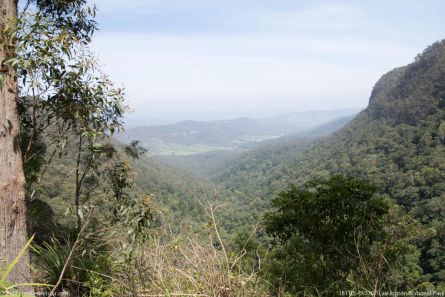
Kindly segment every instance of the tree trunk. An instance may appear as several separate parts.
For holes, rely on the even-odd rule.
[[[26,210],[25,201],[23,165],[19,145],[19,138],[20,126],[17,108],[17,100],[18,90],[15,69],[2,64],[0,69],[0,73],[4,79],[0,93],[0,268],[3,268],[14,260],[26,243],[27,239]],[[4,29],[13,26],[17,15],[17,0],[0,0],[0,62],[12,57],[15,55],[13,41],[7,36]],[[31,274],[29,264],[29,253],[24,254],[9,276],[8,281],[13,284],[31,282]]]

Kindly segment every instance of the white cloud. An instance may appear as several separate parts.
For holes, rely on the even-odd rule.
[[[359,20],[361,13],[357,7],[342,4],[322,3],[299,10],[292,11],[280,10],[265,10],[256,14],[253,18],[255,23],[265,28],[271,28],[281,30],[298,30],[333,31],[342,31],[354,28]]]

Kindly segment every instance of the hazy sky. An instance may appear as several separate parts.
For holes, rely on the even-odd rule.
[[[114,81],[125,86],[129,101],[134,110],[133,117],[176,118],[174,119],[267,115],[288,111],[300,111],[316,109],[336,109],[366,106],[373,85],[380,76],[395,67],[410,63],[419,52],[435,41],[445,38],[445,1],[437,0],[343,1],[237,0],[93,0],[97,6],[100,31],[94,38],[93,46]]]

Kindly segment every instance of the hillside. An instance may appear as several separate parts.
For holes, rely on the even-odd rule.
[[[202,208],[197,201],[210,193],[214,193],[216,186],[207,181],[198,178],[176,168],[163,164],[144,155],[136,160],[128,159],[129,164],[135,170],[132,174],[135,184],[133,191],[139,193],[151,195],[156,213],[166,220],[174,219],[183,224],[194,225],[202,219]],[[71,207],[74,200],[75,190],[75,182],[74,172],[76,167],[75,158],[75,147],[66,147],[62,155],[64,158],[54,158],[53,162],[49,165],[36,194],[37,198],[52,206],[52,211],[58,220],[62,221],[74,219],[72,213],[67,217],[67,209]],[[112,143],[118,151],[122,150],[123,145],[112,138]],[[56,187],[53,185],[60,185]]]
[[[384,193],[388,195],[427,226],[434,229],[436,235],[419,244],[422,248],[421,254],[423,273],[422,280],[434,283],[439,287],[444,285],[445,273],[445,211],[445,45],[445,40],[431,45],[409,65],[395,69],[386,74],[376,83],[369,100],[369,106],[341,130],[311,146],[302,153],[298,147],[292,147],[287,150],[274,150],[267,152],[268,158],[263,158],[258,165],[255,154],[220,173],[216,179],[227,186],[240,199],[244,199],[247,206],[263,205],[281,190],[287,189],[290,183],[300,184],[314,178],[323,178],[337,173],[341,173],[370,180]]]
[[[121,141],[127,143],[133,139],[139,139],[149,150],[151,155],[188,155],[220,150],[230,150],[237,149],[243,145],[280,137],[286,135],[307,130],[321,125],[338,118],[355,114],[359,111],[355,109],[348,109],[346,110],[322,111],[315,111],[285,114],[266,118],[255,119],[253,118],[243,118],[224,120],[210,121],[206,122],[202,121],[184,121],[174,124],[169,125],[143,126],[132,128],[116,136]]]

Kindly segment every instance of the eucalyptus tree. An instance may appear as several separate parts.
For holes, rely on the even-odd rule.
[[[96,29],[95,8],[88,7],[85,0],[48,0],[26,1],[19,4],[13,0],[3,0],[0,5],[2,16],[0,23],[1,96],[0,101],[0,181],[2,182],[0,190],[0,221],[1,267],[11,261],[26,242],[26,212],[25,201],[29,202],[35,199],[35,189],[52,159],[61,154],[67,142],[76,143],[77,152],[76,157],[74,202],[77,219],[77,228],[80,229],[82,224],[82,191],[86,176],[102,164],[104,155],[111,153],[99,140],[111,135],[122,127],[122,119],[125,108],[123,88],[115,87],[107,75],[102,72],[95,56],[88,48],[92,36]],[[30,280],[29,257],[25,255],[17,267],[16,273],[12,275],[11,281],[22,282]],[[24,178],[23,166],[27,172]],[[25,195],[25,177],[27,182]]]
[[[27,233],[26,228],[26,214],[24,184],[24,177],[21,154],[18,143],[20,127],[17,105],[18,88],[15,68],[3,62],[15,57],[15,46],[16,42],[14,38],[17,10],[17,3],[13,0],[2,0],[0,4],[0,60],[2,61],[0,72],[0,156],[0,267],[4,267],[13,261],[26,242]],[[29,257],[25,254],[16,266],[16,270],[10,276],[10,282],[28,282],[31,278],[29,267]]]

